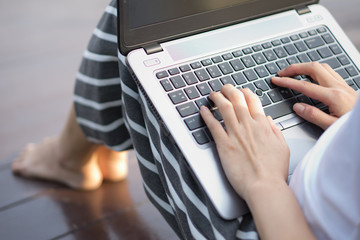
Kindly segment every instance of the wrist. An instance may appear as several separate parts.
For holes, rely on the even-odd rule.
[[[281,178],[274,178],[270,179],[267,179],[255,181],[249,188],[246,193],[244,197],[244,199],[250,207],[256,205],[259,201],[263,202],[263,200],[267,198],[272,198],[270,197],[276,195],[278,196],[287,191],[288,190],[290,190],[285,180]]]

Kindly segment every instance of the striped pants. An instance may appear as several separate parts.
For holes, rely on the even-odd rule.
[[[118,52],[116,30],[117,32],[116,0],[113,0],[106,9],[97,27],[94,31],[78,72],[75,86],[74,101],[77,116],[77,120],[88,139],[93,142],[103,144],[115,151],[121,151],[129,149],[135,150],[143,180],[144,190],[150,200],[181,239],[259,239],[250,213],[242,217],[230,221],[222,219],[216,212],[206,195],[193,178],[185,163],[181,152],[172,144],[152,110],[148,105],[144,97],[140,92],[124,63],[125,58]]]

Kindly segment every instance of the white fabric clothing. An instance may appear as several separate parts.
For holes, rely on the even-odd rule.
[[[298,165],[290,181],[290,187],[293,191],[315,236],[319,239],[360,239],[360,130],[360,100],[358,100],[354,110],[337,120],[321,137],[313,148]]]

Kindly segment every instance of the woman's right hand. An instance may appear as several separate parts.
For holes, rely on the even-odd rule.
[[[303,103],[296,103],[293,108],[298,115],[306,120],[315,124],[325,130],[340,117],[351,110],[355,105],[358,95],[355,90],[348,85],[341,76],[337,73],[327,64],[322,64],[315,62],[307,63],[294,64],[278,72],[279,77],[272,78],[272,82],[278,86],[295,90],[311,98],[318,100],[328,106],[330,114],[328,114],[313,106]],[[298,75],[308,75],[320,85],[304,81],[299,81],[290,77]]]

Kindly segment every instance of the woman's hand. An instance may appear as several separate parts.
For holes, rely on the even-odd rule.
[[[205,107],[201,107],[201,114],[205,122],[209,128],[213,137],[226,175],[233,187],[241,197],[248,201],[254,189],[263,184],[268,184],[285,183],[288,177],[289,155],[289,150],[280,130],[275,125],[270,117],[266,117],[259,98],[248,89],[243,89],[239,90],[230,85],[224,85],[220,92],[211,92],[210,98],[218,108],[224,120],[226,131],[222,126],[219,121],[215,119],[210,110]]]
[[[307,96],[323,103],[329,107],[330,115],[313,106],[303,103],[296,103],[293,108],[298,115],[308,121],[317,125],[325,130],[340,117],[352,109],[356,102],[358,95],[341,77],[338,73],[337,73],[327,64],[322,64],[314,62],[312,63],[308,63],[294,64],[278,72],[279,77],[272,78],[272,82],[278,86],[292,89],[302,93]],[[304,81],[300,81],[289,77],[298,75],[308,75],[320,85]]]

